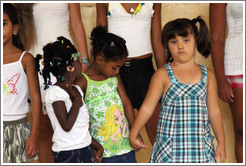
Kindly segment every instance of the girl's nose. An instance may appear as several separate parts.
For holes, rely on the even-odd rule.
[[[179,44],[178,45],[178,49],[183,49],[183,47],[184,47],[182,43],[181,43]]]

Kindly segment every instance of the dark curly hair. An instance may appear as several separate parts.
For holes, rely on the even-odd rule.
[[[186,37],[190,33],[194,34],[197,46],[197,49],[200,54],[202,54],[206,59],[209,55],[211,50],[211,46],[208,28],[206,24],[203,19],[199,16],[197,17],[192,20],[185,18],[181,18],[168,22],[164,27],[162,31],[162,43],[165,49],[166,49],[167,57],[166,62],[169,63],[173,61],[172,56],[168,47],[168,42],[170,39],[174,39],[176,35]],[[197,22],[199,22],[200,26],[199,31],[196,25]]]
[[[120,59],[125,58],[128,56],[128,53],[126,45],[125,46],[126,41],[122,38],[114,34],[110,33],[107,32],[106,28],[102,26],[97,26],[99,27],[94,28],[92,32],[91,31],[91,35],[92,53],[94,59],[97,55],[102,54],[104,57],[106,61],[115,61]]]
[[[41,73],[44,79],[45,88],[45,90],[50,83],[51,85],[50,78],[50,73],[52,73],[57,79],[62,81],[62,78],[67,70],[67,66],[73,65],[72,64],[74,60],[72,56],[72,54],[77,53],[77,51],[73,44],[67,39],[61,36],[56,39],[58,40],[52,43],[49,43],[45,46],[43,48],[43,57],[42,56],[42,55],[38,54],[35,59],[36,65],[36,70]],[[39,62],[42,57],[43,59],[44,67],[42,71],[40,71],[40,67]]]

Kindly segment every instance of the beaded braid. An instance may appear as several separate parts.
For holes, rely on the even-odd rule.
[[[58,79],[56,80],[64,81],[64,74],[67,70],[68,65],[69,66],[73,66],[72,64],[74,60],[78,58],[79,56],[76,49],[72,43],[67,39],[61,36],[56,39],[58,40],[53,43],[48,43],[45,47],[44,45],[43,51],[44,55],[43,56],[43,63],[44,67],[41,73],[40,70],[39,60],[42,59],[42,55],[38,54],[35,59],[36,65],[36,70],[43,76],[44,80],[45,89],[46,89],[52,84],[51,81],[50,73],[51,73]]]

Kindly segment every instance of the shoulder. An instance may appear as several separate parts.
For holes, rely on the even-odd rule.
[[[33,55],[28,52],[25,52],[23,56],[21,61],[23,65],[24,69],[25,68],[29,66],[32,67],[30,66],[35,66],[35,61]]]
[[[207,69],[207,76],[210,77],[215,75],[212,69],[208,68]]]
[[[46,93],[46,103],[52,103],[59,100],[60,101],[65,101],[70,98],[69,97],[69,96],[67,92],[59,87],[60,86],[52,85],[54,86],[50,86],[46,91],[45,89]]]
[[[84,93],[87,86],[87,81],[84,75],[80,74],[82,75],[74,81],[74,84],[79,86],[82,90]]]
[[[155,82],[159,81],[157,82],[162,82],[164,84],[169,80],[168,73],[165,67],[164,66],[159,68],[155,71],[155,72],[152,78],[153,81]]]
[[[208,86],[210,82],[216,82],[216,78],[214,73],[212,69],[208,68],[207,69],[207,84]]]
[[[26,63],[34,61],[34,58],[32,54],[28,52],[25,52],[22,59],[22,62]]]

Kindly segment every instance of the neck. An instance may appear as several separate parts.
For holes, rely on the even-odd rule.
[[[91,75],[94,75],[99,76],[103,75],[100,71],[99,69],[98,71],[97,64],[93,64],[93,66],[92,64],[89,70],[88,70]]]
[[[16,51],[17,50],[19,49],[13,45],[12,42],[13,41],[9,42],[3,45],[3,54],[6,55],[4,54],[9,54]]]
[[[65,80],[63,81],[59,80],[56,82],[56,86],[57,85],[64,89],[68,89],[72,87],[74,79],[75,78],[71,75],[73,74],[69,72],[65,72],[67,73],[64,73]]]

